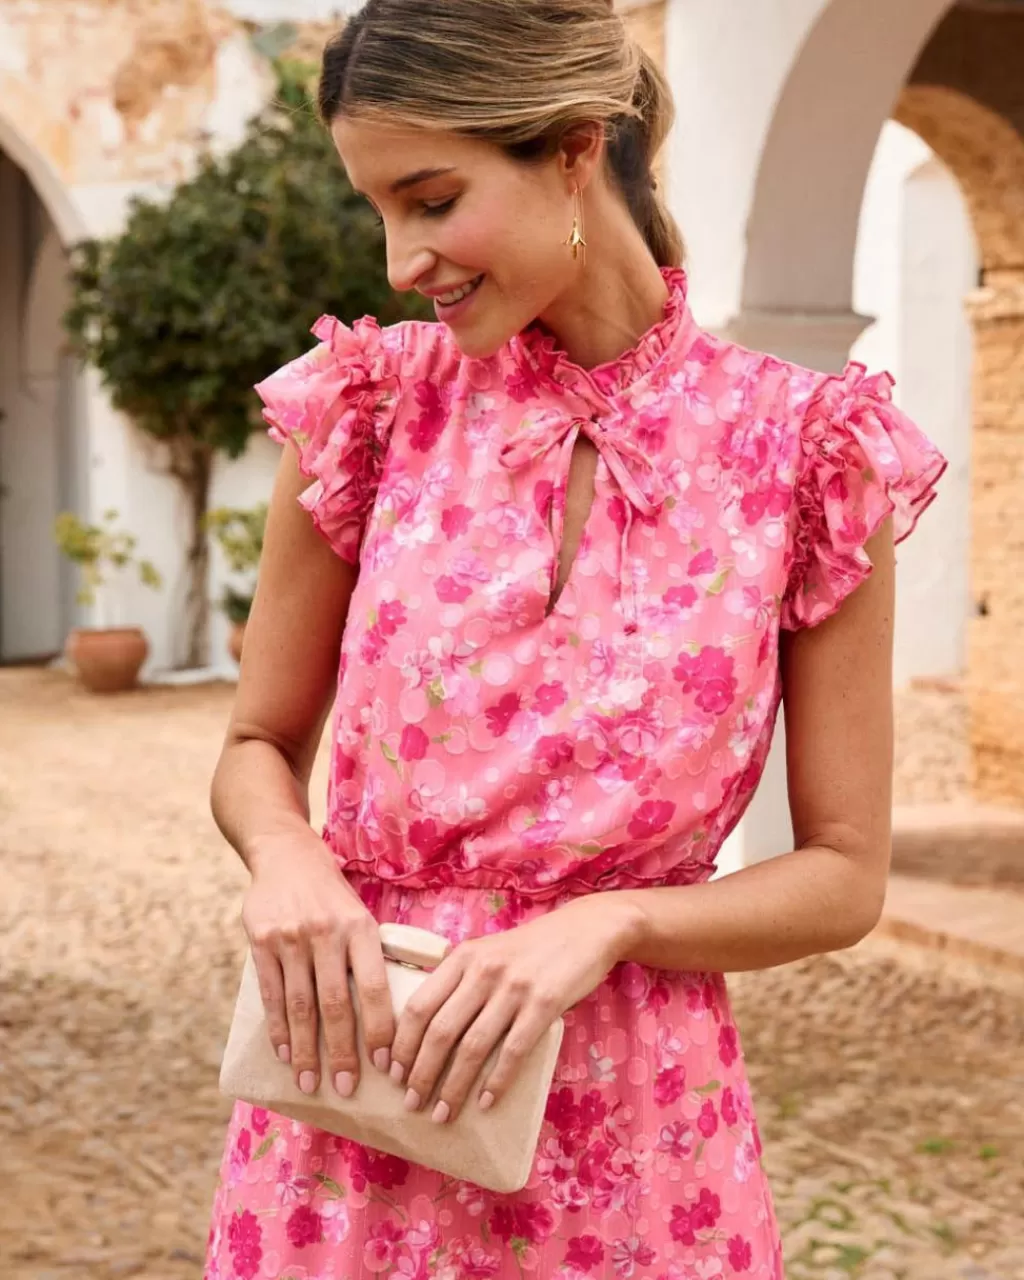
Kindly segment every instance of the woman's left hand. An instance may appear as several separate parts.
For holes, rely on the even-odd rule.
[[[457,1116],[488,1055],[504,1034],[505,1042],[477,1097],[484,1110],[504,1095],[520,1065],[557,1017],[591,993],[621,957],[638,917],[626,898],[612,892],[584,897],[512,929],[463,942],[425,980],[400,1014],[392,1047],[392,1078],[407,1085],[405,1106],[417,1111],[432,1094],[451,1054],[451,1066],[431,1114],[440,1124]]]

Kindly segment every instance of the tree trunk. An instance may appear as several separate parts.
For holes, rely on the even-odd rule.
[[[182,485],[187,497],[190,521],[186,566],[185,632],[187,639],[185,659],[182,665],[185,669],[203,667],[209,663],[209,572],[210,564],[208,531],[206,525],[214,452],[207,446],[193,439],[187,439],[177,446],[172,446],[172,473]]]

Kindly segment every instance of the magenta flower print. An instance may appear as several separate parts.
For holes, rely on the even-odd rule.
[[[707,1139],[713,1136],[718,1128],[718,1115],[715,1109],[714,1102],[709,1098],[704,1098],[697,1121],[698,1129],[703,1138]]]
[[[738,1234],[729,1238],[728,1245],[729,1265],[737,1272],[748,1271],[752,1264],[752,1249],[750,1243]]]
[[[245,1210],[231,1218],[228,1227],[228,1245],[234,1270],[240,1280],[252,1280],[257,1276],[263,1256],[262,1243],[262,1231],[259,1221],[251,1211]]]
[[[320,1242],[323,1235],[323,1223],[320,1213],[308,1205],[300,1205],[292,1211],[287,1221],[287,1235],[290,1242],[295,1248],[300,1249]]]
[[[739,1054],[739,1047],[738,1034],[735,1025],[725,1022],[719,1029],[718,1044],[718,1050],[720,1061],[726,1066],[732,1066]]]
[[[713,646],[704,646],[697,655],[680,654],[672,674],[680,682],[683,692],[695,694],[697,706],[702,710],[711,714],[721,715],[730,707],[736,696],[737,688],[733,659],[721,649]]]
[[[583,1272],[590,1272],[600,1265],[604,1257],[604,1246],[601,1241],[596,1235],[589,1234],[574,1237],[569,1240],[565,1258],[567,1264]]]
[[[658,1072],[655,1080],[654,1093],[655,1103],[660,1107],[670,1106],[677,1102],[686,1090],[686,1068],[682,1065],[664,1069]]]
[[[630,838],[640,840],[654,838],[667,830],[674,814],[675,806],[671,801],[648,801],[643,802],[637,809],[629,821],[627,830]]]

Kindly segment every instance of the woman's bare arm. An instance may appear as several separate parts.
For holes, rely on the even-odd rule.
[[[282,457],[268,513],[259,580],[247,629],[235,704],[211,788],[211,808],[219,828],[249,868],[253,878],[243,906],[243,921],[251,944],[272,1041],[280,1058],[291,1063],[299,1087],[311,1094],[320,1084],[318,1037],[321,1020],[336,1089],[347,1096],[357,1086],[359,1065],[347,973],[350,968],[358,990],[367,1047],[385,1070],[395,1026],[376,922],[341,875],[332,853],[309,825],[309,780],[321,734],[335,694],[340,646],[358,570],[337,557],[296,499],[309,482],[301,475],[295,450],[288,445]]]
[[[761,969],[853,945],[875,926],[882,910],[891,852],[892,744],[892,659],[895,564],[890,520],[866,545],[875,569],[831,618],[813,628],[784,634],[781,655],[787,747],[788,786],[796,849],[700,886],[650,889],[609,895],[608,910],[619,912],[620,958],[671,969],[719,972]]]

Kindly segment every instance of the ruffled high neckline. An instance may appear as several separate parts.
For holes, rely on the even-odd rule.
[[[611,360],[587,369],[574,362],[559,344],[557,337],[538,320],[533,322],[511,340],[511,346],[516,357],[540,380],[548,378],[564,386],[590,385],[607,397],[622,393],[647,376],[668,357],[674,362],[683,356],[698,334],[688,303],[688,277],[682,267],[661,267],[660,272],[669,290],[662,317],[639,338],[635,345]]]

